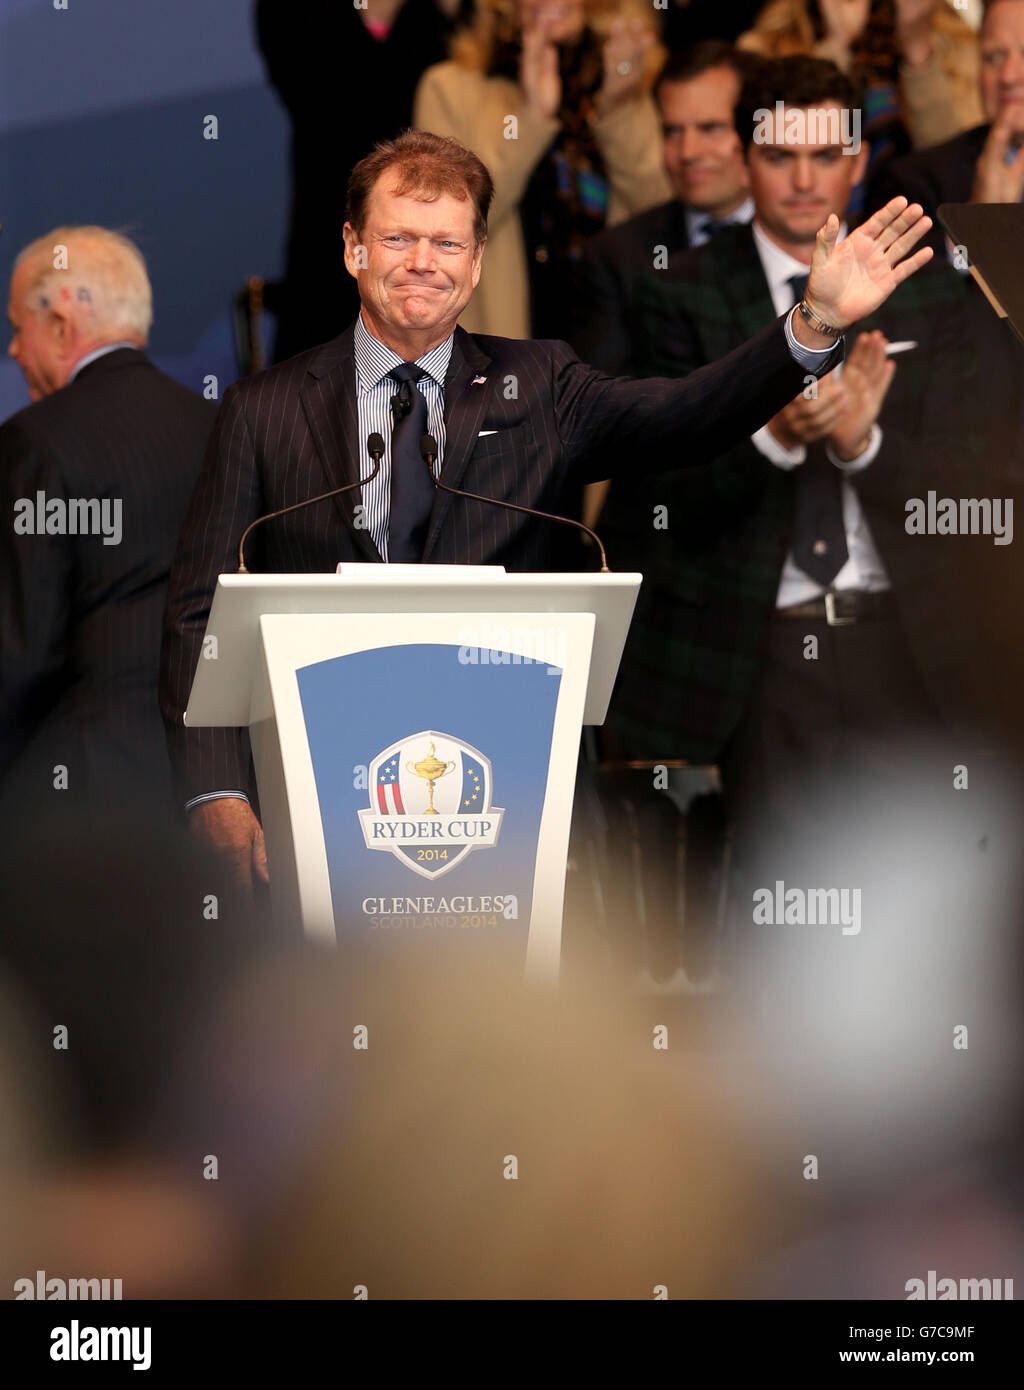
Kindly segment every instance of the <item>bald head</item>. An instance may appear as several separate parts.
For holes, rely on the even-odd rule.
[[[59,227],[25,247],[16,259],[10,290],[8,311],[13,333],[9,354],[17,361],[27,381],[31,398],[36,400],[64,386],[77,361],[97,348],[121,340],[144,347],[152,320],[152,295],[144,259],[135,244],[119,234],[96,226]]]

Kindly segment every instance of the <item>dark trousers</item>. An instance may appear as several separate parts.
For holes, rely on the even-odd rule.
[[[783,881],[787,887],[885,889],[879,865],[900,848],[901,833],[919,820],[922,807],[951,804],[956,751],[909,656],[896,613],[886,617],[831,628],[825,620],[773,617],[760,679],[743,718],[720,762],[733,831],[729,876],[731,934],[742,952],[750,946],[752,932],[764,937],[764,927],[754,922],[754,892]]]

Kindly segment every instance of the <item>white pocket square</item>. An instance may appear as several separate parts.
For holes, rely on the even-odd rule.
[[[499,431],[496,430],[483,430],[478,433],[478,437],[482,437],[495,434]]]

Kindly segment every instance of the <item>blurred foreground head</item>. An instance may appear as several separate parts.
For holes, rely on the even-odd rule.
[[[746,1270],[750,1185],[739,1145],[721,1116],[710,1069],[683,1055],[681,1032],[669,1027],[667,1049],[655,1050],[651,1018],[588,986],[570,995],[532,991],[508,977],[441,960],[425,951],[321,967],[262,984],[279,1018],[302,1015],[307,1038],[318,1032],[335,1075],[336,1101],[311,1147],[301,1177],[259,1244],[256,1297],[352,1297],[362,1285],[370,1298],[653,1298],[661,1285],[672,1298],[724,1296]]]

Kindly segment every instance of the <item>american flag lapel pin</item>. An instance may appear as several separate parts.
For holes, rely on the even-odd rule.
[[[486,376],[480,375],[476,375],[473,379],[471,384],[475,385],[484,384],[486,381]]]

